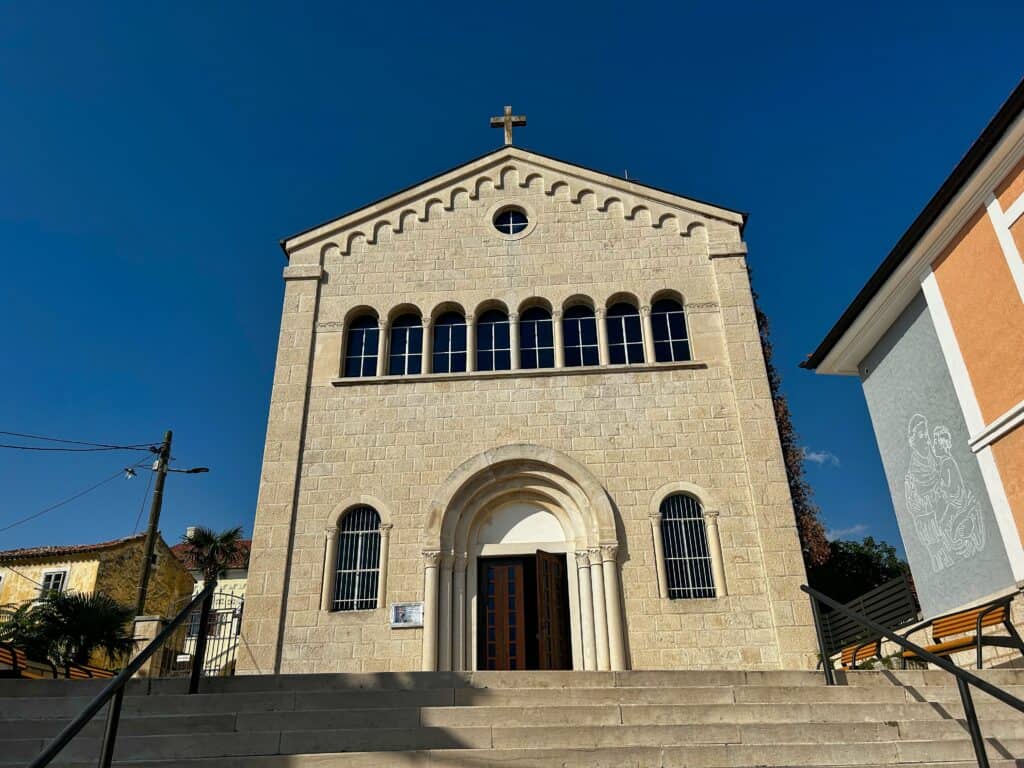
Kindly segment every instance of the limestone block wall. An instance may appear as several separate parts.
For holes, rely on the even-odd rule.
[[[346,501],[365,495],[380,499],[392,524],[386,602],[424,600],[424,520],[434,493],[460,464],[489,449],[520,442],[554,449],[582,463],[604,486],[617,513],[628,664],[633,668],[809,668],[815,663],[814,639],[807,602],[797,588],[805,579],[753,309],[739,222],[682,209],[664,218],[591,181],[563,180],[552,168],[521,161],[479,170],[481,175],[413,203],[415,216],[378,205],[377,220],[333,232],[292,251],[286,285],[239,659],[240,672],[408,671],[420,668],[421,631],[389,629],[384,605],[376,611],[331,613],[320,610],[326,531]],[[346,321],[368,309],[383,321],[411,308],[428,318],[454,305],[471,315],[495,303],[512,312],[535,298],[557,310],[579,300],[601,309],[624,294],[644,307],[662,290],[678,294],[686,306],[694,363],[561,371],[477,373],[457,376],[339,380]],[[706,490],[705,507],[718,511],[728,596],[708,600],[670,600],[659,597],[651,521],[658,488],[682,480]],[[526,209],[534,226],[528,236],[510,242],[494,232],[488,212],[510,201]]]
[[[192,593],[194,580],[187,570],[173,554],[162,539],[158,538],[155,549],[157,563],[147,586],[147,595],[144,615],[170,617],[184,606],[184,602]],[[144,540],[138,540],[121,547],[102,551],[99,555],[96,589],[109,595],[122,604],[135,607],[144,553]]]

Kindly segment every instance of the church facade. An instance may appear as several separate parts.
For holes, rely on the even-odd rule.
[[[240,673],[507,669],[812,669],[817,655],[809,604],[799,589],[805,575],[748,280],[742,214],[507,145],[423,183],[285,240],[285,293],[238,662]]]

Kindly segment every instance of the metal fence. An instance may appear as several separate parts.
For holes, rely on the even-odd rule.
[[[213,603],[206,629],[207,640],[202,676],[230,676],[234,674],[240,628],[245,598],[226,592],[219,592],[213,594]],[[166,643],[162,651],[159,675],[169,677],[187,676],[191,674],[200,629],[200,607],[197,606]],[[170,613],[175,613],[188,604],[187,600]]]
[[[919,616],[919,607],[908,580],[904,575],[877,587],[846,603],[845,607],[862,615],[890,629],[900,628],[917,620]],[[849,614],[835,610],[822,614],[821,621],[825,644],[830,655],[853,643],[873,636],[871,631]]]

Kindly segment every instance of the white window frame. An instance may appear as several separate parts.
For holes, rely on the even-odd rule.
[[[652,330],[656,328],[656,323],[663,322],[665,326],[666,340],[669,345],[669,360],[657,360],[656,345],[660,343],[655,329],[651,344],[655,349],[655,362],[678,362],[687,361],[693,358],[692,346],[688,334],[689,329],[686,320],[685,308],[680,304],[680,309],[667,312],[651,312]],[[683,328],[686,335],[680,338],[673,337],[670,316],[679,314],[683,321]],[[689,351],[689,357],[676,359],[674,345],[678,342],[685,342]]]
[[[67,589],[69,569],[54,569],[43,572],[38,596],[39,600],[49,591],[63,592]],[[55,589],[51,588],[47,589],[46,585],[47,577],[59,575],[61,576],[61,582],[59,588]]]

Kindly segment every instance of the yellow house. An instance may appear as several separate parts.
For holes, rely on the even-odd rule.
[[[103,592],[123,604],[131,607],[135,604],[144,555],[145,533],[133,536],[94,544],[37,547],[0,551],[0,605],[19,604],[37,599],[45,591]],[[187,570],[162,539],[158,536],[155,549],[155,567],[149,582],[145,611],[147,615],[169,616],[178,611],[192,593],[195,582]]]

